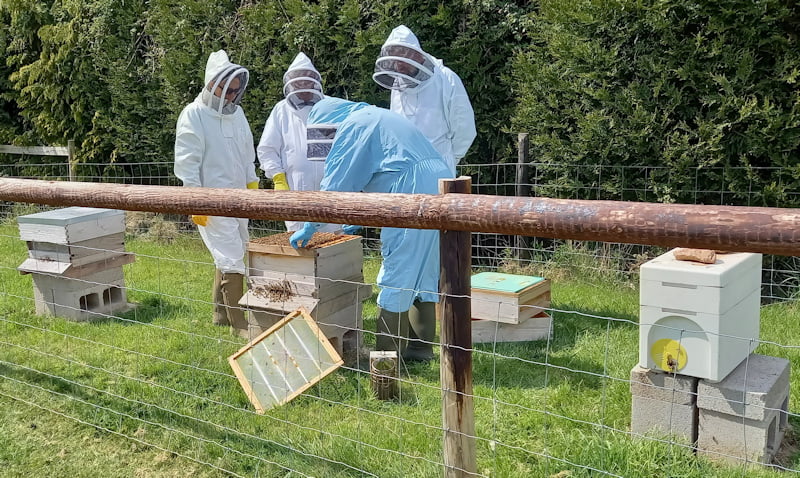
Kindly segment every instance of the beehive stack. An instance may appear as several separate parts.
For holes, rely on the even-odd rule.
[[[539,277],[490,272],[474,274],[471,280],[472,338],[474,343],[497,342],[513,342],[545,339],[551,335],[552,319],[545,309],[550,308],[550,280]]]
[[[697,443],[697,450],[713,459],[738,461],[747,460],[769,463],[777,451],[787,425],[789,365],[785,359],[757,355],[752,353],[759,343],[761,254],[714,254],[714,263],[680,260],[677,248],[641,266],[640,283],[640,316],[639,365],[631,372],[632,412],[632,432],[644,434],[652,432],[676,434]]]
[[[70,207],[18,217],[20,238],[28,243],[29,256],[17,269],[23,274],[31,274],[33,278],[36,313],[42,315],[55,315],[79,321],[97,319],[107,315],[123,312],[131,307],[127,300],[122,266],[133,262],[136,256],[125,252],[124,237],[124,211],[81,207]]]
[[[251,340],[268,329],[288,313],[304,306],[339,354],[344,352],[344,342],[359,344],[360,340],[362,302],[371,296],[372,290],[370,285],[364,284],[363,271],[363,254],[360,236],[336,235],[329,233],[316,233],[306,248],[295,249],[288,244],[289,232],[257,239],[248,243],[248,279],[249,289],[239,303],[249,311],[248,330],[238,332]]]

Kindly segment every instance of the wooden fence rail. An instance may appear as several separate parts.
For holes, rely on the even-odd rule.
[[[313,221],[384,227],[401,227],[481,232],[554,238],[664,246],[705,248],[738,252],[757,252],[781,255],[800,255],[800,209],[729,206],[718,206],[510,197],[469,194],[428,195],[192,188],[30,180],[0,177],[0,200],[63,206],[77,205],[165,213],[244,217],[255,219]]]

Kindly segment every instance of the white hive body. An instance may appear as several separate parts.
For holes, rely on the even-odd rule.
[[[643,367],[716,381],[722,380],[758,346],[760,317],[761,254],[740,253],[718,254],[715,264],[706,264],[677,260],[670,251],[642,265],[640,277],[640,352],[639,364]]]
[[[267,245],[252,241],[248,245],[248,290],[238,303],[249,311],[249,329],[238,331],[241,336],[251,339],[267,330],[289,313],[303,307],[315,321],[319,328],[340,355],[351,345],[357,349],[360,343],[360,331],[362,327],[362,302],[372,295],[371,285],[364,284],[363,271],[363,253],[360,236],[342,236],[341,240],[313,249],[295,249],[288,245]]]
[[[122,266],[133,262],[136,256],[125,252],[124,238],[125,224],[124,211],[83,207],[70,207],[18,217],[20,238],[28,244],[29,256],[18,268],[22,274],[31,274],[33,278],[36,313],[42,315],[54,315],[80,321],[97,319],[128,310],[132,305],[127,303],[126,291]]]

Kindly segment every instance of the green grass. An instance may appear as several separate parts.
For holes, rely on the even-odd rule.
[[[380,402],[371,395],[369,378],[356,367],[335,372],[299,398],[262,416],[256,415],[225,360],[245,342],[211,325],[210,291],[213,267],[202,243],[196,237],[180,237],[168,245],[131,238],[126,247],[139,255],[125,270],[130,300],[140,306],[121,317],[94,323],[78,323],[34,314],[31,279],[15,271],[27,253],[13,225],[0,226],[0,475],[6,477],[49,476],[89,477],[250,476],[363,476],[359,469],[382,477],[441,476],[441,409],[438,362],[408,366],[399,401]],[[745,476],[741,468],[711,464],[680,445],[632,438],[625,432],[630,424],[629,372],[637,360],[638,291],[617,280],[566,277],[553,282],[553,305],[556,311],[554,340],[516,344],[480,345],[475,352],[473,376],[479,472],[494,477],[546,477],[569,469],[572,477],[604,476],[592,468],[627,477],[671,477]],[[800,344],[800,312],[795,304],[766,306],[762,312],[762,339],[783,344]],[[800,361],[796,351],[764,343],[757,352],[789,358],[796,366]],[[376,308],[373,298],[364,305],[365,328],[373,331]],[[758,478],[783,475],[756,466],[745,473]],[[374,281],[378,262],[370,259],[365,265],[367,281]],[[797,403],[800,384],[792,378],[790,407]],[[789,454],[781,464],[791,468],[800,468],[796,454]]]

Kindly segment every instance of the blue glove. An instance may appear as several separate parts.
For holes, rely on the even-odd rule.
[[[354,235],[358,234],[362,230],[362,226],[354,225],[344,225],[343,224],[342,229],[344,233],[350,235]]]
[[[290,238],[290,245],[296,249],[301,247],[305,247],[310,241],[313,235],[319,227],[320,223],[305,222],[303,228],[294,233]]]

